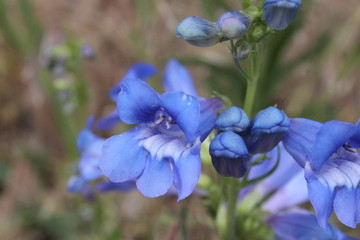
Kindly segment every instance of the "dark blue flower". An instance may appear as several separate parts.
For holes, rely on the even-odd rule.
[[[318,224],[315,216],[311,213],[304,210],[298,210],[294,211],[274,214],[267,219],[267,224],[271,226],[275,233],[277,239],[281,240],[298,239],[304,239],[302,240],[310,239],[333,240],[355,240],[355,238],[348,237],[344,235],[341,231],[332,225],[328,225],[328,228],[326,229],[321,228]]]
[[[359,147],[360,125],[356,126],[350,123],[335,121],[330,121],[323,124],[312,120],[296,118],[298,119],[291,119],[291,123],[289,132],[283,139],[284,145],[287,150],[294,158],[305,170],[305,177],[307,181],[310,200],[315,209],[320,226],[326,227],[328,219],[334,209],[339,220],[347,226],[355,228],[356,224],[360,222],[360,209],[358,205],[360,197],[360,190],[359,186],[360,178],[360,155],[357,149]]]
[[[227,131],[221,133],[215,137],[212,141],[210,145],[210,153],[212,161],[214,167],[220,175],[228,177],[232,177],[239,178],[243,176],[248,170],[250,166],[250,157],[247,149],[245,144],[243,140],[240,136],[235,133],[231,131]]]
[[[210,46],[216,44],[220,40],[221,36],[216,28],[215,23],[198,17],[191,16],[186,18],[180,22],[176,28],[176,33],[177,37],[185,40],[189,43],[195,46],[205,47]]]
[[[204,99],[178,91],[171,91],[160,95],[151,88],[148,84],[141,80],[133,77],[128,77],[122,81],[117,101],[117,108],[120,119],[127,124],[137,124],[139,125],[122,134],[107,139],[103,147],[103,152],[100,166],[106,176],[113,182],[122,182],[135,179],[138,190],[145,196],[152,197],[164,195],[174,184],[178,191],[179,201],[191,194],[199,178],[200,172],[200,144],[214,125],[217,112],[222,105],[219,99]],[[172,62],[172,66],[168,66],[165,76],[166,81],[165,86],[171,90],[175,90],[177,85],[183,90],[193,88],[182,84],[192,83],[189,79],[183,79],[183,83],[177,83],[180,79],[176,73],[178,69],[184,78],[190,77],[184,73],[183,67],[176,62]]]
[[[268,26],[272,29],[277,30],[281,30],[286,28],[292,22],[296,15],[299,9],[301,8],[302,2],[301,0],[265,0],[263,8],[263,16]]]
[[[217,29],[221,34],[229,39],[235,39],[243,37],[246,33],[250,25],[250,18],[246,15],[240,12],[234,11],[229,11],[231,12],[226,12],[219,17],[217,21],[216,26]]]

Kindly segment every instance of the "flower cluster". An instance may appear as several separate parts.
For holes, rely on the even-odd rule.
[[[210,145],[210,154],[212,158],[213,165],[220,175],[239,178],[246,173],[250,166],[251,160],[250,155],[260,153],[266,153],[273,149],[281,140],[288,130],[290,125],[290,120],[282,111],[275,107],[270,107],[259,112],[251,121],[243,110],[234,106],[221,113],[216,122],[215,128],[220,132],[213,140]]]

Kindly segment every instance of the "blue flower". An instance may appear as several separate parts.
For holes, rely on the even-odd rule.
[[[99,137],[93,133],[92,128],[94,121],[94,117],[89,117],[86,128],[80,131],[77,138],[77,145],[79,153],[81,158],[77,166],[77,174],[71,177],[68,182],[67,188],[69,192],[77,193],[81,193],[88,197],[88,198],[92,198],[96,191],[100,192],[104,192],[113,190],[127,191],[134,187],[130,187],[135,184],[131,182],[119,183],[114,184],[104,179],[104,176],[102,172],[99,167],[99,161],[102,151],[102,147],[105,139]]]
[[[269,107],[261,111],[250,121],[245,112],[239,108],[234,106],[224,111],[217,119],[215,127],[220,133],[212,142],[209,149],[213,164],[215,168],[220,175],[240,178],[246,173],[250,166],[250,154],[265,153],[271,151],[281,140],[288,130],[290,123],[289,119],[284,112],[275,107]]]
[[[328,225],[328,228],[326,229],[321,228],[318,224],[315,216],[311,213],[304,210],[298,210],[294,211],[274,214],[267,219],[267,224],[271,226],[275,233],[277,239],[281,240],[296,239],[315,239],[330,240],[334,239],[339,240],[355,240],[355,238],[348,237],[344,235],[341,231],[332,225]]]
[[[240,12],[234,11],[229,11],[231,12],[226,12],[219,17],[216,23],[216,27],[217,29],[221,34],[229,39],[235,39],[243,37],[247,31],[250,25],[250,18],[246,15]]]
[[[182,79],[183,83],[179,83],[178,73],[185,78],[189,77],[182,66],[176,62],[172,61],[165,72],[165,87],[171,91],[160,95],[146,83],[138,78],[130,77],[124,79],[121,84],[117,100],[117,108],[120,119],[127,124],[139,124],[128,131],[110,138],[104,143],[100,167],[105,175],[113,182],[123,182],[135,179],[138,190],[147,197],[155,197],[163,195],[174,185],[178,191],[178,200],[184,199],[191,194],[199,178],[200,172],[200,144],[206,137],[213,127],[216,119],[216,113],[222,106],[220,99],[204,99],[179,91],[174,91],[179,84],[180,90],[190,89],[194,90],[191,79]]]
[[[263,16],[268,26],[272,29],[277,30],[281,30],[286,28],[292,22],[296,15],[299,9],[301,8],[302,2],[301,0],[267,0],[264,2],[263,11]]]
[[[360,178],[360,154],[356,148],[360,148],[360,122],[356,125],[349,123],[338,121],[330,121],[323,124],[312,120],[296,118],[291,120],[290,130],[283,140],[286,149],[305,170],[305,177],[307,182],[310,200],[315,209],[319,224],[321,227],[325,228],[329,217],[333,210],[341,222],[350,227],[355,228],[356,224],[360,222],[360,209],[358,204],[360,197],[360,190],[359,186]]]
[[[202,47],[211,46],[219,42],[221,36],[216,28],[215,23],[198,17],[191,16],[186,18],[180,22],[176,28],[176,33],[177,37],[185,40],[192,45]]]

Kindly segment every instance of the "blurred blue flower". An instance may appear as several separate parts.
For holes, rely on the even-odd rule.
[[[272,215],[266,220],[267,224],[271,226],[275,233],[276,239],[283,240],[296,239],[305,240],[310,239],[333,240],[354,240],[356,239],[344,235],[341,231],[332,225],[328,225],[328,228],[324,229],[319,226],[314,215],[308,211],[302,210],[294,210],[296,211],[285,212]]]
[[[296,118],[297,119],[291,119],[290,130],[283,140],[284,145],[287,150],[294,158],[305,170],[305,177],[307,182],[310,200],[315,209],[319,224],[321,227],[325,228],[329,217],[334,209],[337,216],[342,223],[350,227],[355,228],[356,224],[360,222],[360,209],[357,204],[360,197],[360,190],[359,186],[360,178],[360,156],[359,152],[356,148],[360,148],[360,120],[356,126],[350,123],[335,121],[330,121],[323,124],[312,120]]]
[[[250,154],[265,153],[271,151],[281,140],[288,130],[290,125],[289,119],[284,112],[275,107],[269,107],[261,111],[250,121],[245,112],[240,108],[233,106],[220,114],[215,123],[215,127],[220,133],[212,142],[209,149],[213,164],[220,175],[234,177],[238,178],[243,176],[247,171],[250,166]]]
[[[217,29],[221,34],[229,39],[235,39],[243,37],[246,33],[250,25],[250,18],[246,15],[240,12],[234,11],[229,11],[231,12],[226,12],[219,17],[216,23],[216,27]]]
[[[113,182],[124,182],[129,180],[136,179],[136,186],[143,195],[150,197],[164,196],[173,185],[178,189],[178,200],[183,199],[192,193],[200,175],[200,144],[206,137],[213,127],[216,119],[216,113],[222,106],[222,102],[218,98],[206,99],[190,95],[180,91],[175,91],[178,85],[181,90],[189,89],[194,90],[190,77],[179,63],[174,60],[169,63],[165,72],[165,87],[171,91],[160,95],[146,83],[138,78],[130,77],[124,79],[121,84],[117,100],[117,108],[120,119],[127,124],[139,124],[125,133],[108,138],[104,144],[100,166],[106,176]],[[179,79],[178,74],[182,75],[184,79]]]
[[[301,0],[265,0],[263,8],[263,16],[267,24],[271,29],[276,30],[281,30],[286,28],[292,22],[296,15],[299,9],[301,8],[302,2]]]
[[[71,177],[68,182],[67,188],[69,192],[77,193],[81,193],[88,197],[88,198],[92,198],[95,192],[104,192],[114,190],[126,191],[131,190],[131,186],[135,186],[133,182],[117,183],[116,184],[105,180],[102,172],[99,167],[99,161],[102,151],[102,147],[105,139],[99,137],[93,133],[92,128],[94,121],[94,117],[89,117],[86,128],[80,131],[77,138],[77,145],[79,153],[81,158],[77,166],[77,174]]]
[[[179,23],[176,28],[176,33],[177,37],[185,40],[192,45],[202,47],[211,46],[215,44],[220,40],[221,36],[216,28],[215,23],[198,17],[191,16],[186,18]]]

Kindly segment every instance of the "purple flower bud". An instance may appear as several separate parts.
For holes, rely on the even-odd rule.
[[[247,31],[250,25],[250,18],[246,15],[242,13],[235,11],[229,11],[231,12],[226,12],[222,15],[221,15],[217,21],[216,26],[217,30],[224,36],[230,39],[234,39],[243,37]]]
[[[222,176],[240,178],[246,173],[250,166],[250,158],[245,144],[243,140],[240,136],[230,130],[225,132],[221,133],[214,138],[210,145],[210,149],[209,149],[213,164],[217,172]]]
[[[214,23],[202,18],[192,16],[186,18],[177,25],[176,32],[177,37],[185,40],[192,45],[202,47],[211,46],[217,43],[221,36],[219,35]]]
[[[296,15],[302,4],[302,0],[266,0],[263,7],[263,16],[267,24],[271,29],[276,30],[281,30],[286,28],[292,22]]]

